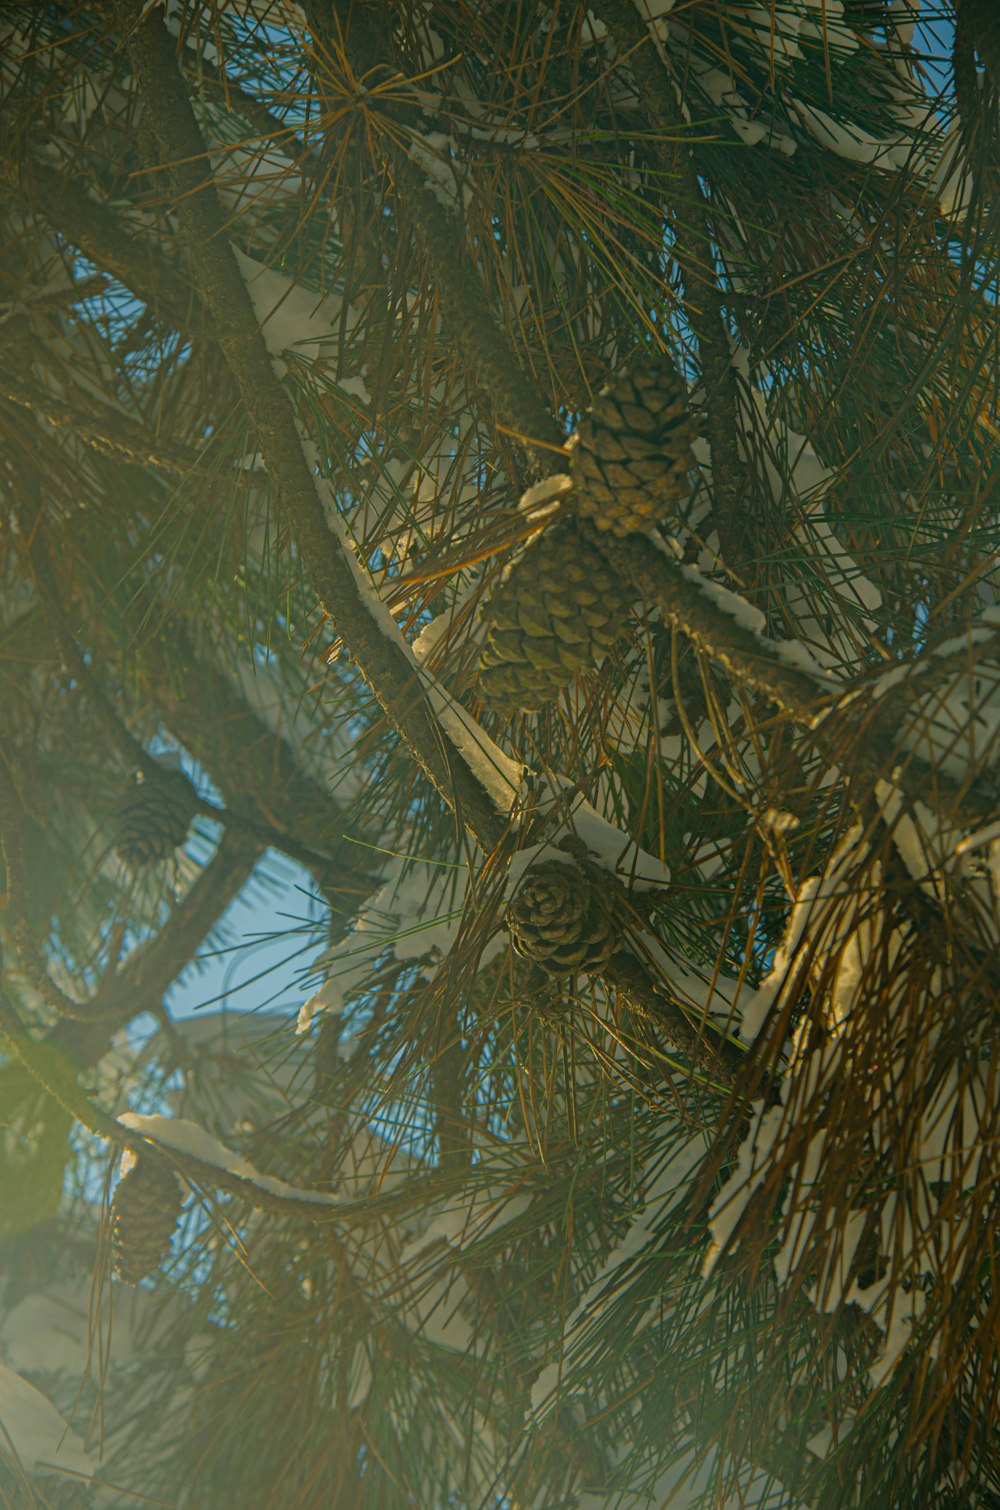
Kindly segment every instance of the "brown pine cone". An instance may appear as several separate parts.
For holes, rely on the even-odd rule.
[[[566,974],[579,971],[594,972],[602,969],[617,951],[621,941],[621,927],[615,909],[575,865],[557,861],[544,861],[528,870],[505,911],[514,951],[551,974]]]
[[[591,668],[622,634],[635,594],[610,566],[590,526],[571,518],[562,520],[541,535],[510,566],[489,605],[489,631],[479,670],[482,697],[497,707],[533,711],[554,700],[578,672]]]
[[[115,849],[125,863],[136,870],[161,862],[184,842],[191,821],[197,809],[197,799],[189,781],[179,773],[165,772],[138,784],[120,808],[117,815]]]
[[[570,472],[576,488],[571,500],[581,516],[591,519],[598,530],[623,534],[647,530],[675,511],[676,504],[688,491],[687,474],[694,464],[691,448],[694,432],[685,385],[672,364],[658,359],[620,376],[602,391],[571,444]]]
[[[112,1252],[114,1272],[124,1282],[134,1285],[159,1266],[166,1253],[181,1211],[182,1191],[177,1177],[168,1167],[140,1158],[119,1183],[111,1206]]]

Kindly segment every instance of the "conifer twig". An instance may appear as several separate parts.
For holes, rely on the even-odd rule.
[[[730,612],[719,606],[698,583],[661,552],[651,552],[640,536],[621,537],[606,547],[611,560],[632,580],[646,602],[657,606],[666,621],[725,671],[738,686],[765,697],[789,716],[821,753],[828,764],[847,769],[871,782],[889,778],[914,802],[927,795],[927,764],[912,752],[900,749],[895,736],[913,692],[908,686],[889,690],[873,712],[870,698],[835,681],[827,683],[783,658],[781,642],[769,641],[741,620],[741,608],[753,612],[745,601],[734,596]],[[988,783],[972,778],[959,789],[939,770],[933,776],[941,790],[954,789],[954,812],[966,811],[973,823],[992,816],[996,801]]]
[[[0,1036],[15,1057],[53,1099],[82,1126],[101,1139],[179,1172],[190,1182],[206,1188],[216,1188],[243,1199],[256,1208],[285,1217],[300,1217],[312,1222],[329,1223],[335,1208],[338,1221],[348,1214],[326,1202],[279,1194],[216,1164],[150,1141],[101,1109],[82,1090],[68,1061],[52,1043],[34,1041],[23,1027],[10,1000],[0,984]]]
[[[27,206],[42,213],[62,230],[68,240],[99,266],[137,294],[156,317],[178,328],[195,334],[206,316],[198,293],[154,246],[123,228],[114,212],[94,200],[83,186],[33,157],[18,159],[9,154],[0,161],[0,165]]]
[[[224,235],[225,220],[213,184],[205,179],[206,151],[176,59],[173,44],[158,10],[142,10],[128,0],[117,0],[114,9],[121,24],[149,122],[174,189],[176,213],[188,247],[190,261],[213,315],[215,335],[255,428],[262,455],[313,586],[376,697],[447,805],[458,810],[484,849],[494,849],[505,825],[475,773],[441,730],[423,692],[415,662],[374,615],[357,568],[324,515],[314,475],[306,459],[290,399],[271,364],[246,287]]]

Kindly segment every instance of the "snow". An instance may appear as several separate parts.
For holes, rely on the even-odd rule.
[[[732,1032],[737,1013],[735,1006],[739,992],[739,982],[721,973],[700,971],[682,956],[674,945],[668,950],[649,932],[636,932],[635,948],[657,972],[660,979],[669,985],[672,994],[702,1023],[709,1023],[728,1034]],[[707,1042],[714,1041],[709,1034]]]
[[[457,595],[449,607],[426,624],[411,644],[411,648],[416,660],[422,664],[431,659],[448,638],[450,633],[460,619],[468,596],[476,590],[471,585],[468,590]],[[485,638],[486,628],[485,620],[480,619],[464,632],[463,644],[467,645],[478,642]]]
[[[70,1427],[49,1399],[8,1365],[0,1363],[0,1425],[26,1473],[31,1476],[61,1473],[91,1478],[96,1470],[81,1438]]]
[[[812,651],[800,640],[773,640],[770,644],[774,652],[781,661],[797,670],[805,672],[818,680],[824,680],[831,684],[836,682],[837,678],[828,668],[823,666]]]
[[[343,305],[338,296],[317,293],[254,260],[233,245],[232,250],[252,302],[264,341],[271,356],[282,361],[291,351],[310,358],[335,357],[343,318]],[[370,395],[361,376],[356,375],[340,380],[338,391],[366,405],[370,403]],[[347,320],[349,332],[352,318],[348,312]]]
[[[471,715],[425,667],[419,667],[420,679],[438,721],[450,741],[489,796],[499,811],[509,812],[513,807],[526,767],[505,754]],[[420,663],[413,656],[415,667]]]
[[[309,666],[302,664],[300,677],[294,674],[298,668],[291,655],[274,655],[272,659],[256,653],[252,658],[246,655],[213,655],[213,661],[243,700],[275,737],[285,740],[303,774],[320,783],[329,791],[334,802],[345,807],[362,792],[366,777],[353,758],[353,740],[350,730],[341,722],[333,722],[321,738],[317,737],[317,705],[305,685]]]
[[[420,133],[411,129],[407,137],[407,152],[423,169],[431,194],[452,217],[457,208],[468,208],[472,198],[472,191],[461,172],[462,160],[457,143],[451,135],[438,131]]]
[[[570,839],[582,848],[589,863],[617,877],[632,888],[640,891],[665,886],[669,881],[669,869],[662,860],[637,846],[620,828],[602,817],[569,780],[554,773],[548,773],[549,791],[541,794],[524,785],[521,792],[523,810],[528,820],[557,817],[546,840],[518,851],[512,859],[509,874],[509,893],[513,891],[527,870],[541,861],[558,860],[566,864],[572,859],[572,848],[560,847],[560,840]]]
[[[965,167],[966,158],[963,145],[961,123],[956,120],[946,133],[936,163],[932,159],[929,169],[929,178],[931,191],[937,199],[940,210],[944,217],[958,221],[963,218],[972,202],[974,193],[974,180]]]
[[[336,968],[300,1008],[296,1023],[296,1035],[308,1033],[316,1015],[322,1011],[336,1016],[343,1012],[353,996],[364,990],[371,978],[375,955],[371,947],[345,949],[341,947],[324,955],[314,969],[330,971]],[[348,935],[348,943],[355,940],[355,930]]]
[[[908,677],[918,674],[923,668],[912,663],[904,662],[883,673],[873,682],[869,683],[868,688],[869,694],[873,701],[877,701],[893,688],[898,685]]]
[[[417,659],[358,559],[330,486],[321,474],[321,459],[313,442],[300,432],[303,451],[312,472],[317,493],[328,525],[354,578],[361,604],[381,634],[410,661],[422,685],[442,731],[499,810],[509,811],[516,797],[524,767],[504,754],[477,722]]]
[[[703,1134],[676,1141],[676,1129],[671,1123],[665,1134],[675,1146],[648,1180],[644,1192],[638,1191],[641,1209],[612,1248],[585,1289],[564,1328],[561,1360],[543,1368],[536,1379],[531,1392],[530,1415],[537,1420],[554,1404],[564,1369],[571,1363],[585,1326],[595,1320],[610,1304],[616,1280],[621,1278],[628,1265],[654,1241],[657,1226],[687,1190],[689,1179],[708,1149],[709,1141]]]
[[[0,1324],[0,1342],[7,1361],[14,1369],[59,1374],[76,1382],[84,1377],[91,1338],[91,1282],[88,1274],[71,1282],[55,1283],[23,1296],[7,1313]],[[150,1346],[167,1342],[171,1329],[190,1312],[191,1302],[177,1291],[168,1298],[141,1287],[115,1292],[113,1324],[102,1337],[103,1356],[116,1368],[149,1359]],[[204,1332],[189,1340],[192,1355],[212,1338]]]
[[[888,140],[877,138],[853,123],[848,126],[838,122],[825,111],[798,100],[792,100],[792,107],[802,123],[818,143],[848,161],[885,168],[902,166],[899,153],[905,152],[905,140],[897,134]]]
[[[530,1198],[515,1188],[503,1189],[498,1195],[493,1184],[476,1183],[450,1196],[447,1208],[437,1214],[421,1234],[410,1240],[400,1256],[401,1263],[409,1263],[430,1247],[443,1243],[456,1252],[461,1252],[471,1243],[480,1241],[522,1216],[530,1207]]]
[[[746,599],[707,577],[696,567],[688,565],[681,567],[681,575],[709,597],[718,609],[733,619],[737,626],[756,635],[762,634],[766,624],[766,616]]]
[[[552,511],[556,504],[573,490],[574,485],[569,473],[554,473],[528,488],[520,498],[518,506],[519,512],[529,514],[541,511],[547,514]]]
[[[969,901],[973,894],[985,888],[974,866],[966,857],[970,851],[966,848],[958,859],[963,837],[959,826],[917,799],[906,799],[892,781],[880,780],[875,787],[875,796],[898,851],[910,876],[928,893],[942,901],[949,900],[956,906],[956,900],[949,898],[948,872],[960,875]]]
[[[798,952],[821,882],[817,876],[806,880],[799,889],[791,913],[784,937],[775,953],[771,968],[747,1002],[740,1004],[740,1019],[739,1035],[747,1043],[755,1042],[783,988],[794,979],[793,971],[804,967],[805,961]]]
[[[335,1206],[341,1202],[339,1196],[295,1186],[275,1177],[262,1174],[244,1157],[232,1151],[195,1122],[186,1119],[126,1112],[118,1116],[121,1125],[140,1134],[162,1147],[211,1165],[254,1184],[262,1190],[279,1197],[314,1203],[318,1205]]]
[[[59,1285],[24,1296],[6,1315],[0,1328],[0,1342],[7,1360],[12,1366],[33,1371],[82,1373],[85,1364],[87,1344],[89,1283],[76,1286]]]
[[[740,1145],[734,1170],[715,1197],[709,1212],[710,1244],[703,1262],[703,1276],[707,1279],[713,1272],[754,1194],[769,1173],[771,1156],[787,1113],[783,1105],[776,1105],[765,1111],[765,1102],[761,1099],[753,1103],[754,1115],[750,1130]]]
[[[817,1310],[832,1311],[852,1302],[867,1311],[883,1336],[878,1357],[868,1374],[872,1390],[884,1385],[916,1334],[928,1304],[921,1278],[927,1275],[962,1285],[961,1269],[977,1262],[969,1236],[973,1204],[956,1202],[962,1191],[975,1198],[983,1185],[983,1147],[993,1117],[984,1064],[974,1059],[954,1059],[925,1101],[906,1105],[907,1148],[896,1187],[855,1207],[829,1198],[824,1172],[838,1128],[826,1121],[791,1155],[804,1116],[814,1118],[851,1068],[854,1053],[866,1054],[873,1025],[898,1023],[898,1040],[881,1043],[857,1106],[863,1107],[874,1159],[899,1160],[899,1097],[921,1081],[914,1057],[931,1058],[937,1041],[927,1025],[946,989],[940,970],[925,974],[919,940],[875,904],[883,885],[879,863],[865,852],[862,825],[856,824],[839,843],[822,875],[808,878],[797,889],[785,934],[767,976],[742,1009],[742,1037],[753,1042],[785,992],[794,991],[807,969],[813,991],[810,1007],[786,1045],[779,1103],[766,1110],[761,1100],[730,1175],[709,1211],[710,1244],[703,1266],[707,1278],[770,1171],[781,1167],[785,1192],[776,1227],[775,1280],[783,1286],[812,1268],[804,1291]],[[884,1275],[863,1289],[849,1276],[859,1243],[870,1221],[877,1220],[877,1253],[887,1264]],[[901,853],[909,866],[927,868],[925,843],[910,854],[904,834]],[[931,1331],[922,1343],[933,1357],[939,1336]],[[879,1013],[873,1022],[868,1002],[879,999]],[[939,1195],[939,1183],[954,1193]]]
[[[735,86],[730,73],[706,64],[695,58],[692,62],[695,76],[700,86],[712,102],[723,110],[735,132],[747,146],[754,146],[763,141],[771,148],[791,157],[796,150],[796,142],[787,134],[774,131],[772,127],[752,118],[751,107]]]
[[[451,866],[399,857],[390,862],[384,883],[359,916],[352,935],[356,939],[372,935],[371,958],[389,947],[396,958],[402,961],[421,958],[429,953],[442,957],[448,953],[457,935],[471,880],[469,869],[464,865]]]
[[[666,17],[674,8],[676,0],[632,0],[641,16],[648,21],[655,23]]]

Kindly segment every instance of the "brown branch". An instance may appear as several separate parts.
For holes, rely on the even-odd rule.
[[[899,731],[912,715],[913,684],[908,678],[877,702],[862,689],[824,681],[782,659],[780,643],[762,637],[711,599],[710,584],[701,585],[663,553],[651,551],[642,536],[628,536],[605,545],[610,559],[634,584],[645,601],[658,607],[664,620],[727,672],[737,686],[768,699],[793,720],[821,753],[828,766],[837,767],[860,779],[860,789],[867,798],[875,781],[891,780],[910,801],[925,800],[930,789],[951,794],[955,816],[965,813],[975,826],[995,815],[996,801],[989,782],[974,778],[959,787],[899,743]]]
[[[196,335],[206,323],[206,314],[199,295],[178,270],[146,240],[121,223],[115,213],[94,201],[82,186],[69,177],[37,161],[4,156],[1,167],[30,210],[42,212],[84,254],[140,297],[158,319]]]
[[[352,914],[374,884],[366,871],[366,851],[345,834],[346,814],[318,783],[303,775],[289,746],[252,713],[224,676],[198,660],[182,630],[175,626],[172,641],[181,658],[180,674],[154,637],[143,644],[142,664],[154,668],[155,683],[151,693],[172,732],[201,765],[213,774],[226,802],[221,808],[192,794],[192,805],[198,813],[231,829],[261,848],[269,845],[281,850],[313,872],[336,916]],[[140,770],[147,781],[162,780],[162,770],[113,707],[82,653],[62,611],[63,596],[38,529],[23,531],[36,586],[44,602],[45,618],[34,608],[24,615],[23,635],[29,635],[36,665],[39,642],[49,641],[67,663],[127,765]],[[156,610],[144,593],[138,600],[147,612]],[[210,707],[215,715],[210,729],[201,714]],[[91,624],[100,628],[99,616]]]
[[[602,971],[601,979],[616,990],[638,1018],[647,1022],[658,1031],[670,1046],[683,1054],[693,1069],[711,1085],[731,1092],[749,1065],[746,1051],[713,1031],[697,1029],[639,958],[628,952],[619,952]]]
[[[198,452],[186,446],[154,437],[147,427],[99,402],[91,395],[87,394],[87,409],[82,408],[71,400],[48,392],[43,385],[23,374],[16,377],[0,368],[0,396],[19,408],[27,410],[57,429],[68,430],[84,445],[100,454],[133,466],[151,466],[185,478],[204,467],[204,461]],[[0,330],[0,342],[7,332]]]
[[[92,1010],[97,1013],[101,1052],[110,1034],[155,1003],[159,1003],[179,973],[195,959],[198,948],[248,880],[261,853],[260,847],[248,843],[242,836],[225,833],[213,858],[208,862],[155,936],[135,947],[120,970],[102,982],[92,1000]],[[84,1025],[59,1039],[84,1063],[91,1062],[92,1039]]]
[[[166,162],[176,201],[176,214],[189,249],[190,263],[212,313],[216,337],[255,429],[260,450],[314,590],[368,683],[425,773],[448,805],[457,810],[483,848],[494,849],[506,825],[474,772],[444,737],[424,695],[415,664],[405,646],[387,635],[359,576],[358,567],[328,525],[311,466],[306,459],[290,399],[273,368],[246,288],[223,232],[225,220],[213,183],[204,181],[205,146],[176,59],[174,45],[157,10],[148,10],[143,17],[131,0],[117,0],[114,9],[124,31],[132,66],[162,162]]]
[[[126,1127],[95,1104],[81,1089],[69,1061],[49,1039],[39,1043],[28,1035],[6,993],[0,985],[0,1035],[10,1051],[43,1088],[75,1120],[99,1138],[180,1173],[187,1181],[200,1187],[219,1189],[242,1199],[256,1208],[285,1217],[298,1217],[315,1223],[354,1216],[354,1206],[336,1207],[294,1195],[281,1195],[208,1161],[151,1140]],[[356,1213],[362,1220],[367,1213]]]
[[[199,762],[213,774],[226,800],[226,809],[214,816],[227,823],[233,811],[248,810],[250,827],[257,818],[260,835],[310,869],[338,897],[337,909],[347,914],[370,892],[368,852],[347,834],[348,814],[319,783],[303,773],[288,741],[270,729],[234,689],[226,676],[199,656],[181,625],[171,625],[171,655],[156,636],[143,645],[138,669],[148,678],[150,694],[174,734]],[[214,712],[210,725],[203,716],[209,707]]]

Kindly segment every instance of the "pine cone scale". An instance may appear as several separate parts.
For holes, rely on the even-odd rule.
[[[139,784],[120,807],[117,815],[115,849],[123,861],[135,870],[162,862],[185,841],[190,823],[196,811],[196,798],[193,788],[184,776],[164,773]]]

